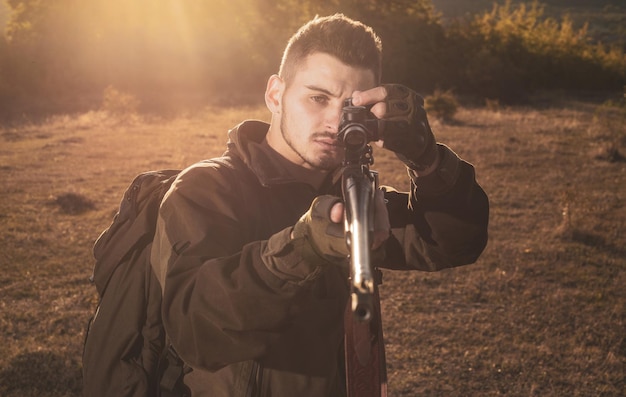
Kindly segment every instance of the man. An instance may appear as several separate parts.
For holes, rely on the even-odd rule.
[[[436,144],[425,115],[420,97],[404,86],[380,84],[381,42],[371,29],[340,14],[310,21],[293,36],[285,50],[279,73],[269,78],[264,99],[271,114],[271,124],[247,120],[230,131],[226,154],[219,162],[207,161],[191,166],[179,176],[161,204],[151,262],[163,289],[163,320],[170,342],[191,370],[183,380],[194,396],[345,396],[342,346],[344,309],[349,296],[345,239],[325,233],[328,227],[342,225],[343,209],[335,176],[342,162],[343,148],[337,137],[344,99],[353,98],[354,105],[370,106],[374,116],[388,121],[381,144],[406,164],[413,186],[408,194],[388,188],[377,195],[376,236],[372,249],[384,252],[383,268],[432,271],[472,263],[479,257],[487,242],[488,200],[475,180],[473,168],[444,146]]]

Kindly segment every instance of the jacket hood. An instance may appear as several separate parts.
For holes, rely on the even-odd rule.
[[[275,152],[271,153],[272,150],[264,141],[269,129],[269,124],[258,120],[246,120],[237,125],[228,132],[227,152],[225,153],[241,158],[246,165],[257,177],[262,185],[265,186],[282,183],[296,182],[292,175],[289,174],[281,164]]]
[[[228,133],[229,139],[227,143],[227,150],[226,155],[232,155],[241,158],[244,163],[256,176],[263,186],[267,186],[286,183],[299,182],[287,169],[285,165],[286,160],[264,141],[269,129],[269,124],[256,120],[247,120],[232,128]]]

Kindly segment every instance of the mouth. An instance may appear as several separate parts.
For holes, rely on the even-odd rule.
[[[321,136],[316,138],[315,139],[314,137],[313,142],[318,144],[330,150],[337,150],[342,148],[343,147],[340,141],[338,140],[333,137],[327,136]]]

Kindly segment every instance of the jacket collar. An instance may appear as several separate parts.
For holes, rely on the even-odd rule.
[[[227,145],[228,152],[232,154],[240,157],[256,176],[263,186],[268,186],[287,183],[301,183],[302,181],[296,179],[288,171],[284,164],[284,160],[278,157],[279,155],[263,142],[269,130],[269,124],[258,120],[247,120],[232,128],[228,133],[229,139]],[[331,174],[322,187],[326,191],[336,181]]]

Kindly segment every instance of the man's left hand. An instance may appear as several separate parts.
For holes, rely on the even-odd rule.
[[[438,160],[438,151],[435,138],[429,125],[424,107],[424,101],[422,97],[412,90],[402,85],[396,84],[387,84],[368,90],[353,93],[353,105],[362,106],[372,105],[371,112],[377,117],[383,120],[381,135],[382,147],[392,151],[408,166],[419,174],[434,168]]]

